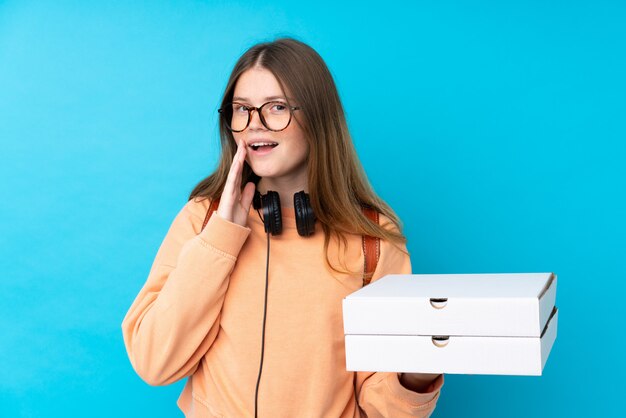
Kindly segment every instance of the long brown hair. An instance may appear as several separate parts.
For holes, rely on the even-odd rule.
[[[346,233],[374,236],[386,240],[399,247],[407,241],[402,232],[402,223],[394,212],[372,189],[357,156],[347,125],[343,108],[332,76],[320,55],[308,45],[291,38],[282,38],[274,41],[254,45],[243,54],[234,66],[223,95],[221,107],[232,101],[235,86],[242,73],[256,66],[269,70],[277,79],[283,90],[287,89],[302,109],[305,121],[303,125],[310,151],[307,167],[310,202],[325,235],[324,247],[327,264],[333,271],[359,274],[348,270],[340,270],[331,265],[328,256],[329,241],[333,233],[344,245],[344,250],[347,245]],[[232,134],[222,117],[220,117],[220,137],[222,150],[219,164],[215,172],[196,185],[188,198],[203,197],[215,199],[221,196],[237,146]],[[388,217],[396,228],[372,222],[362,213],[361,206],[369,206]],[[249,181],[257,183],[259,179],[246,162],[242,174],[242,187]]]

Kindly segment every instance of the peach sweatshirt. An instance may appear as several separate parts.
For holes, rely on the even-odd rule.
[[[208,199],[192,199],[178,213],[159,249],[145,284],[134,301],[122,323],[124,340],[131,363],[138,374],[150,385],[166,385],[190,376],[177,404],[187,417],[249,417],[254,415],[254,398],[261,351],[267,237],[257,211],[251,208],[247,228],[230,222],[214,214],[202,232],[201,228],[209,203]],[[323,232],[318,223],[314,236],[303,238],[296,233],[294,209],[282,207],[283,234],[270,237],[269,285],[264,363],[258,398],[258,417],[370,417],[428,417],[434,409],[443,383],[443,375],[438,377],[426,393],[413,392],[401,386],[396,373],[346,372],[342,310],[342,298],[362,287],[362,277],[332,272],[324,263]],[[380,258],[372,281],[390,273],[411,273],[410,258],[383,240]],[[348,241],[346,261],[350,269],[362,270],[364,264],[361,235],[351,235]],[[330,239],[331,260],[337,265],[337,253],[345,247]],[[390,221],[381,216],[381,226]]]

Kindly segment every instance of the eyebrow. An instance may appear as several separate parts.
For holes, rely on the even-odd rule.
[[[267,102],[279,99],[289,101],[293,101],[293,99],[287,98],[284,96],[272,96],[268,97],[265,97],[263,100]],[[242,97],[236,96],[231,100],[236,101],[250,102],[250,99]]]

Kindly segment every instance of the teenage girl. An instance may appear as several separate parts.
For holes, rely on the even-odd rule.
[[[411,274],[411,264],[398,216],[373,191],[357,158],[334,81],[322,58],[310,46],[293,39],[279,39],[273,42],[257,44],[245,52],[235,65],[223,95],[220,111],[221,160],[215,172],[198,184],[174,220],[159,249],[146,282],[130,308],[122,324],[125,345],[134,370],[150,385],[165,385],[189,377],[177,404],[187,417],[427,417],[433,412],[443,383],[443,375],[346,371],[341,299],[369,282],[391,273]],[[375,271],[367,272],[374,256]],[[369,262],[363,253],[371,252]]]

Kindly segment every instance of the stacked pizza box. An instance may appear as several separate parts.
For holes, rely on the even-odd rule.
[[[347,370],[352,371],[519,375],[541,375],[557,334],[558,311],[555,305],[557,279],[554,273],[508,273],[496,274],[388,275],[346,297],[343,302],[346,360]]]

